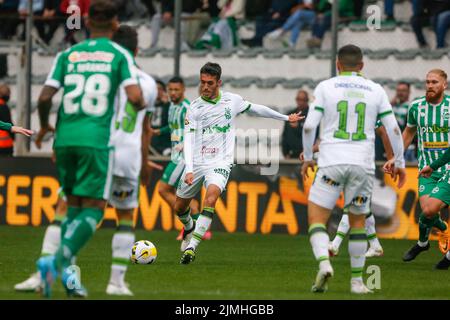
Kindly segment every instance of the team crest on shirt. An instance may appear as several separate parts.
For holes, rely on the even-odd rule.
[[[225,109],[225,118],[228,120],[232,119],[231,118],[231,109],[227,107]]]
[[[419,192],[423,192],[425,190],[425,186],[424,185],[420,185],[419,190]]]
[[[449,120],[450,118],[450,112],[448,111],[444,111],[442,115],[442,119],[445,120]]]
[[[438,193],[440,189],[438,188],[440,187],[435,187],[432,191],[433,195],[434,193]]]

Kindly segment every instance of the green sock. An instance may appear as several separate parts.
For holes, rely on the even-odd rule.
[[[422,212],[419,217],[419,241],[422,242],[427,242],[429,237],[430,232],[435,222],[433,219],[428,219]]]
[[[200,213],[196,213],[198,214],[192,214],[191,216],[194,221],[196,221],[200,215]]]
[[[436,222],[434,222],[434,227],[435,227],[441,231],[445,231],[447,228],[447,226],[441,218],[439,214],[438,215],[437,213],[436,218],[432,219]]]
[[[67,212],[66,217],[62,219],[61,224],[61,239],[62,239],[67,229],[67,227],[73,220],[81,211],[81,209],[82,208],[69,206]]]
[[[56,254],[56,264],[59,269],[67,267],[71,264],[71,259],[78,254],[78,253],[85,245],[93,235],[95,233],[97,224],[103,219],[103,210],[96,208],[82,208],[77,216],[67,225],[67,229],[62,240],[61,245]]]

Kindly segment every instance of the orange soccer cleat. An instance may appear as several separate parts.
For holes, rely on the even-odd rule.
[[[438,240],[439,250],[444,254],[445,254],[449,251],[450,247],[450,231],[447,222],[443,222],[446,224],[447,228],[445,231],[438,231]]]

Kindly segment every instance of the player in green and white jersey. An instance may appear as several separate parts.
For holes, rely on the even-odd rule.
[[[99,0],[91,3],[87,25],[91,32],[91,38],[72,47],[58,54],[40,95],[38,105],[41,127],[38,138],[53,130],[48,121],[52,98],[62,86],[64,91],[58,115],[54,146],[59,180],[68,199],[68,209],[67,216],[61,226],[61,243],[55,255],[40,258],[36,264],[41,274],[43,294],[49,298],[51,291],[51,286],[59,274],[69,296],[83,289],[80,285],[72,286],[80,283],[79,275],[70,266],[71,260],[94,234],[97,224],[101,222],[112,178],[112,168],[113,150],[109,144],[112,118],[114,114],[114,103],[117,90],[120,85],[124,86],[128,100],[137,111],[145,107],[141,91],[138,82],[134,58],[128,51],[110,40],[118,26],[117,9],[111,1]]]
[[[175,193],[185,166],[183,149],[184,137],[184,130],[186,114],[189,107],[190,102],[185,96],[185,86],[182,77],[174,77],[168,81],[168,92],[171,103],[169,109],[168,125],[154,131],[157,135],[170,133],[172,149],[171,150],[171,160],[166,167],[159,183],[159,193],[164,200],[173,208],[175,204],[176,195]],[[191,213],[194,219],[198,218],[199,209],[199,205],[198,201],[194,199],[190,205]],[[181,240],[184,227],[177,239]]]
[[[426,95],[411,102],[408,113],[407,126],[403,133],[403,138],[405,149],[410,145],[415,135],[418,134],[418,166],[420,170],[429,165],[440,157],[449,148],[450,134],[450,96],[444,94],[447,87],[447,75],[443,70],[433,69],[426,75]],[[430,246],[428,240],[431,229],[435,226],[440,232],[440,238],[445,246],[447,245],[445,239],[449,237],[447,223],[440,218],[439,211],[444,206],[450,204],[450,193],[445,192],[440,186],[442,183],[447,184],[442,179],[445,173],[445,168],[438,168],[429,177],[419,176],[419,200],[422,211],[419,218],[419,241],[403,255],[403,261],[409,261],[414,260],[418,254],[429,249]],[[392,163],[388,161],[385,165],[385,170],[389,173]]]

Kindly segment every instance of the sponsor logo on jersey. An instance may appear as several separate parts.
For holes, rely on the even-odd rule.
[[[432,191],[433,195],[434,193],[438,193],[440,189],[438,188],[440,187],[435,187]]]
[[[73,63],[77,62],[90,61],[100,61],[104,62],[111,63],[114,58],[115,55],[113,53],[101,51],[89,52],[80,51],[82,52],[74,51],[68,56],[68,60]]]
[[[371,92],[372,90],[372,88],[368,86],[360,84],[354,83],[335,83],[335,88],[339,88],[354,89],[359,89],[366,90]]]
[[[130,189],[132,190],[121,190],[113,191],[113,193],[112,193],[114,197],[123,201],[124,200],[129,197],[134,193],[134,189]]]
[[[214,168],[214,172],[223,176],[226,178],[228,178],[230,172],[228,170],[221,168],[216,168],[215,170]]]
[[[202,146],[201,153],[201,154],[205,155],[203,154],[215,154],[219,152],[219,148],[211,147]]]
[[[353,197],[352,203],[353,205],[360,206],[364,205],[368,200],[368,197],[366,196],[358,196],[354,198]]]
[[[232,119],[231,118],[231,109],[227,107],[225,109],[225,118],[228,120]]]
[[[227,125],[222,127],[217,125],[206,127],[202,129],[202,134],[207,134],[222,133],[226,133],[230,131],[231,125],[229,124]]]
[[[333,180],[325,175],[323,175],[321,179],[322,179],[322,181],[329,185],[334,187],[338,187],[340,184],[340,183]]]
[[[423,192],[425,190],[425,186],[424,185],[420,185],[419,190],[419,192]]]
[[[422,134],[423,133],[449,133],[449,127],[442,127],[435,125],[431,126],[425,126],[420,128]]]
[[[427,142],[427,141],[423,143],[425,149],[434,150],[438,151],[439,150],[446,150],[448,147],[448,142]]]

